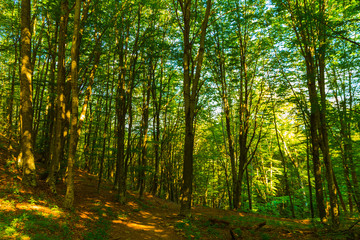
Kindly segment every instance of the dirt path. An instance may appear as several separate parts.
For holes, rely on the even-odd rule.
[[[172,222],[176,221],[176,214],[178,210],[176,205],[160,199],[154,198],[150,195],[146,195],[143,201],[139,200],[136,194],[129,193],[128,202],[124,205],[118,204],[115,200],[115,193],[112,189],[110,183],[103,182],[99,194],[96,187],[98,182],[97,177],[89,174],[83,171],[79,171],[75,178],[75,208],[78,215],[84,222],[88,219],[93,219],[97,218],[95,209],[100,206],[104,206],[113,213],[111,227],[109,233],[110,239],[145,239],[170,239],[179,240],[186,239],[169,224],[169,218]]]
[[[168,221],[175,214],[172,208],[171,210],[164,208],[162,212],[158,208],[166,205],[160,205],[156,207],[149,207],[145,209],[139,210],[140,209],[137,202],[131,201],[127,203],[126,208],[133,210],[129,214],[122,219],[113,221],[113,224],[111,232],[111,239],[164,239],[185,239],[177,233],[172,225],[169,224]]]

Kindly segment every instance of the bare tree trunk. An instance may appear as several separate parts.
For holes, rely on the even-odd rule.
[[[21,64],[20,87],[20,119],[21,129],[20,136],[21,140],[20,145],[21,151],[19,157],[19,159],[22,165],[23,178],[22,180],[23,184],[35,187],[37,185],[36,180],[36,172],[35,161],[33,153],[33,136],[32,125],[33,117],[32,94],[31,48],[31,41],[30,18],[31,4],[30,0],[22,0],[21,3]]]
[[[66,100],[65,97],[65,80],[66,76],[65,69],[65,55],[66,47],[65,49],[68,19],[69,15],[68,4],[68,0],[61,0],[61,11],[59,35],[58,64],[57,89],[57,95],[55,111],[56,113],[54,135],[52,139],[51,145],[50,150],[51,149],[50,157],[49,174],[47,179],[50,189],[53,193],[56,193],[56,187],[55,187],[57,175],[60,169],[60,159],[62,155],[63,147],[64,130],[65,112],[66,114],[65,105]]]
[[[144,98],[143,103],[142,112],[143,112],[142,116],[141,131],[142,138],[141,147],[142,151],[141,156],[140,170],[139,179],[139,184],[140,188],[139,193],[139,198],[142,198],[145,190],[146,180],[147,157],[147,141],[148,129],[149,109],[151,85],[151,73],[148,74],[148,79],[147,84],[144,88],[144,92],[143,97]],[[150,63],[150,68],[153,68],[152,63]],[[152,71],[152,69],[149,70]]]
[[[48,108],[47,115],[46,124],[43,139],[44,137],[44,143],[45,157],[48,168],[51,161],[51,154],[53,151],[52,146],[53,148],[52,140],[54,136],[54,132],[55,110],[55,82],[56,60],[57,44],[58,34],[58,28],[59,22],[56,22],[54,37],[56,43],[52,44],[50,35],[48,35],[49,54],[51,58],[50,73],[50,77],[49,75],[50,80],[48,85],[49,91],[49,102],[47,108]],[[49,33],[52,25],[49,25]]]
[[[74,23],[74,29],[72,42],[71,55],[71,82],[72,106],[70,132],[69,152],[67,168],[66,185],[66,193],[64,201],[64,208],[70,208],[73,206],[74,196],[74,169],[75,157],[77,145],[76,141],[78,133],[78,108],[79,102],[77,82],[78,80],[78,61],[79,49],[78,49],[80,17],[81,7],[81,0],[76,0],[75,6]]]
[[[318,55],[319,73],[318,82],[320,94],[320,104],[321,102],[320,118],[319,131],[321,135],[321,141],[320,145],[322,149],[323,157],[326,169],[326,176],[328,184],[328,188],[330,199],[330,207],[332,222],[332,227],[336,229],[340,226],[339,213],[339,209],[337,197],[336,182],[335,175],[333,171],[332,161],[331,160],[329,150],[328,132],[326,118],[326,103],[325,80],[325,65],[326,41],[326,30],[324,24],[325,20],[326,22],[325,16],[326,4],[324,0],[319,0],[320,21],[318,29],[319,31],[319,48]]]
[[[312,189],[310,173],[310,161],[309,144],[308,133],[305,134],[307,135],[306,142],[306,151],[307,169],[308,186],[309,190],[309,199],[310,203],[311,217],[313,219],[315,217],[313,203]]]
[[[155,167],[154,172],[151,192],[154,196],[158,193],[159,185],[159,181],[158,177],[159,171],[159,166],[162,154],[162,146],[160,142],[160,115],[162,104],[163,89],[163,84],[164,68],[163,59],[161,59],[161,75],[160,77],[159,96],[157,100],[157,88],[156,86],[155,77],[153,77],[153,85],[152,89],[153,95],[153,99],[155,111],[154,122],[154,136],[155,144],[154,148],[155,156]]]
[[[99,193],[100,189],[100,185],[102,180],[103,168],[105,155],[106,145],[107,132],[108,124],[110,118],[111,110],[111,100],[109,94],[109,81],[107,81],[106,92],[106,97],[105,108],[106,110],[104,127],[103,136],[102,151],[100,159],[100,163],[99,178],[97,190]]]
[[[326,222],[326,214],[324,201],[323,190],[323,186],[321,172],[321,168],[319,148],[319,144],[318,127],[320,123],[319,120],[319,109],[317,93],[316,88],[314,63],[310,52],[308,52],[306,56],[307,73],[308,83],[308,87],[310,102],[310,128],[312,148],[312,156],[314,172],[315,182],[315,186],[317,206],[319,214],[321,221]]]
[[[11,138],[12,133],[13,117],[13,107],[15,88],[15,84],[16,72],[18,56],[18,41],[14,42],[14,52],[15,54],[13,67],[12,71],[11,82],[11,87],[8,100],[7,109],[7,116],[8,134],[10,140]],[[9,143],[9,148],[10,146],[10,141]]]

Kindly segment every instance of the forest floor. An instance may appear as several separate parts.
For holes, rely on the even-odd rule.
[[[74,209],[67,211],[61,208],[66,186],[61,182],[57,187],[58,195],[53,195],[48,189],[46,182],[42,180],[38,180],[38,187],[33,189],[21,186],[21,176],[15,166],[15,150],[6,150],[4,142],[0,140],[0,239],[113,239],[136,239],[169,239],[173,240],[188,239],[259,239],[263,240],[272,239],[360,239],[358,226],[353,227],[350,232],[343,230],[335,232],[330,231],[321,226],[312,224],[311,220],[301,220],[271,217],[250,213],[244,213],[199,206],[192,209],[193,216],[189,219],[179,218],[179,205],[147,194],[140,200],[135,192],[129,192],[127,204],[121,205],[115,201],[115,193],[110,182],[103,182],[99,193],[97,189],[98,177],[81,170],[76,170],[75,185],[75,196]],[[349,226],[345,226],[341,229],[349,229]]]

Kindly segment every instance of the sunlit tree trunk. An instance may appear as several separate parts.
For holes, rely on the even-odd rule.
[[[327,40],[326,37],[326,30],[324,24],[326,21],[325,16],[326,0],[319,0],[319,6],[320,20],[318,24],[319,38],[318,61],[319,67],[319,71],[318,82],[320,94],[320,102],[321,106],[320,117],[319,131],[321,135],[321,143],[320,145],[322,149],[323,157],[326,169],[326,176],[328,184],[328,188],[330,199],[330,210],[332,221],[332,225],[334,228],[338,228],[340,223],[339,218],[339,208],[338,204],[335,174],[334,173],[329,151],[328,129],[327,125],[326,116],[327,111],[326,108],[325,77],[325,57]]]
[[[35,161],[33,153],[33,136],[32,125],[33,117],[32,94],[31,48],[31,39],[30,18],[31,4],[30,0],[22,0],[21,3],[21,64],[20,87],[20,119],[21,129],[20,136],[21,140],[19,161],[21,162],[23,177],[22,181],[24,185],[36,186],[36,172]]]
[[[70,132],[69,152],[68,159],[67,169],[66,174],[66,193],[64,201],[64,208],[70,208],[73,206],[74,198],[74,168],[76,149],[77,145],[76,140],[78,133],[78,110],[79,102],[77,80],[78,82],[78,59],[79,49],[78,49],[80,17],[81,7],[81,0],[76,0],[75,8],[74,21],[74,29],[72,41],[71,56],[71,97],[72,101]]]
[[[65,101],[66,103],[65,94],[65,80],[66,76],[65,69],[65,55],[66,47],[65,49],[68,19],[69,15],[68,4],[68,0],[61,0],[61,13],[60,22],[58,50],[58,64],[57,87],[57,94],[55,111],[56,113],[54,128],[54,134],[51,140],[52,140],[50,149],[51,149],[50,157],[49,174],[47,179],[50,189],[53,193],[56,193],[56,187],[55,187],[57,175],[60,169],[60,163],[62,155],[63,147],[65,113]]]
[[[283,171],[285,184],[285,191],[286,193],[289,197],[290,205],[291,209],[292,217],[295,218],[295,214],[294,207],[293,199],[291,193],[289,184],[289,180],[286,166],[285,157],[281,147],[279,135],[279,131],[277,127],[277,121],[275,111],[275,106],[274,104],[273,109],[274,123],[276,135],[277,143],[280,154],[281,159],[283,167]]]

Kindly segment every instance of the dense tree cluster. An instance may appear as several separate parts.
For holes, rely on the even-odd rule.
[[[249,210],[292,217],[319,217],[323,223],[330,219],[334,227],[339,227],[339,215],[360,212],[359,162],[359,88],[360,10],[356,0],[173,0],[129,0],[115,1],[93,0],[3,0],[0,4],[0,129],[4,134],[19,141],[21,147],[17,165],[23,170],[23,183],[36,186],[36,161],[44,160],[47,168],[47,184],[55,195],[57,182],[65,179],[67,188],[64,206],[70,208],[74,200],[74,166],[98,175],[98,191],[104,179],[112,180],[119,202],[126,203],[126,190],[139,190],[140,198],[146,192],[181,203],[180,215],[189,215],[192,203],[214,207]]]

